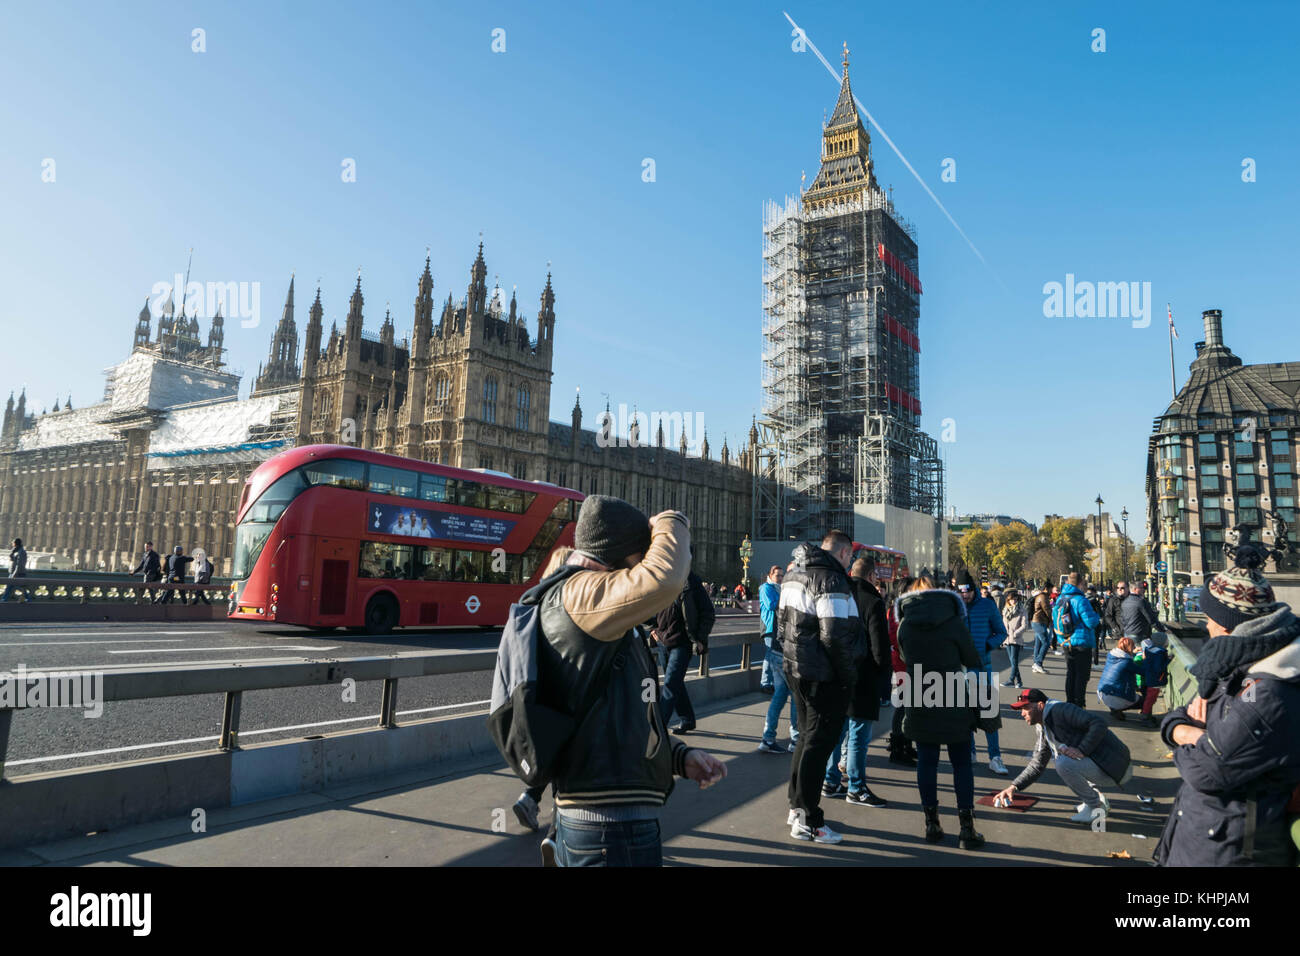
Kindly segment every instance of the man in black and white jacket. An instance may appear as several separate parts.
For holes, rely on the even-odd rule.
[[[1012,784],[996,795],[995,802],[1008,801],[1014,793],[1025,790],[1037,780],[1053,756],[1059,777],[1083,800],[1071,822],[1090,823],[1105,817],[1109,803],[1098,787],[1102,784],[1123,789],[1132,778],[1130,750],[1107,726],[1104,717],[1064,701],[1051,700],[1042,691],[1030,688],[1023,691],[1011,706],[1019,711],[1027,724],[1037,727],[1037,738],[1031,762]]]
[[[858,660],[867,652],[866,636],[846,573],[852,554],[852,541],[843,531],[832,530],[823,538],[820,548],[805,542],[793,552],[793,565],[782,585],[777,617],[778,638],[783,648],[783,669],[795,699],[799,736],[792,759],[789,793],[791,837],[830,845],[842,841],[841,835],[826,826],[820,805],[822,786],[829,757],[837,746],[858,675]]]

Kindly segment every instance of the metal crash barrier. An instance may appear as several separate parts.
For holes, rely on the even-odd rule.
[[[102,702],[189,696],[220,693],[225,695],[218,748],[224,751],[238,750],[242,694],[249,691],[338,684],[349,678],[357,682],[384,681],[379,726],[388,729],[396,728],[398,688],[400,679],[495,670],[497,653],[495,649],[478,651],[419,651],[384,656],[242,664],[160,665],[103,671]],[[762,642],[759,633],[718,636],[711,641],[713,647],[742,646],[740,670],[750,668],[750,644]],[[0,708],[0,774],[2,778],[14,708]],[[0,700],[18,700],[19,696],[3,685],[18,678],[0,672]],[[701,658],[700,676],[708,677],[707,654]],[[55,677],[58,671],[50,671],[46,676]]]

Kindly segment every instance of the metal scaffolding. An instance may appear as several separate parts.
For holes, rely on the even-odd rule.
[[[889,199],[880,190],[863,190],[855,198],[806,210],[797,198],[765,203],[763,253],[763,364],[764,416],[774,432],[783,494],[782,538],[814,538],[829,527],[852,528],[854,503],[881,503],[942,517],[943,472],[935,441],[919,430],[919,296],[914,229],[897,215]],[[771,520],[760,513],[755,524],[769,529]]]

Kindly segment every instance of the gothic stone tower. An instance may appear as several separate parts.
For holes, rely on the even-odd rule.
[[[515,294],[505,306],[499,284],[489,293],[486,281],[487,271],[481,244],[471,268],[469,287],[458,307],[449,294],[436,326],[433,322],[433,281],[427,264],[418,286],[410,360],[411,396],[399,419],[399,432],[406,434],[402,455],[463,467],[482,467],[505,471],[520,479],[545,478],[555,315],[550,274],[541,295],[535,340],[529,336],[526,317],[519,311]]]
[[[450,294],[435,325],[432,275],[429,258],[417,283],[411,340],[395,343],[391,315],[387,316],[378,336],[363,331],[360,279],[353,294],[343,334],[333,328],[324,347],[319,290],[308,322],[303,363],[298,443],[344,442],[404,456],[468,468],[483,467],[506,471],[518,478],[540,479],[545,477],[555,313],[550,274],[541,295],[535,341],[513,295],[506,306],[499,285],[489,292],[481,242],[464,298],[457,305]]]

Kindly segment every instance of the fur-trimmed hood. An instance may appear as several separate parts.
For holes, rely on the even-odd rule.
[[[906,592],[898,597],[894,603],[895,619],[901,622],[904,614],[915,615],[915,623],[921,626],[937,626],[955,614],[965,621],[968,612],[965,603],[957,592],[941,588],[927,588],[919,590]]]

